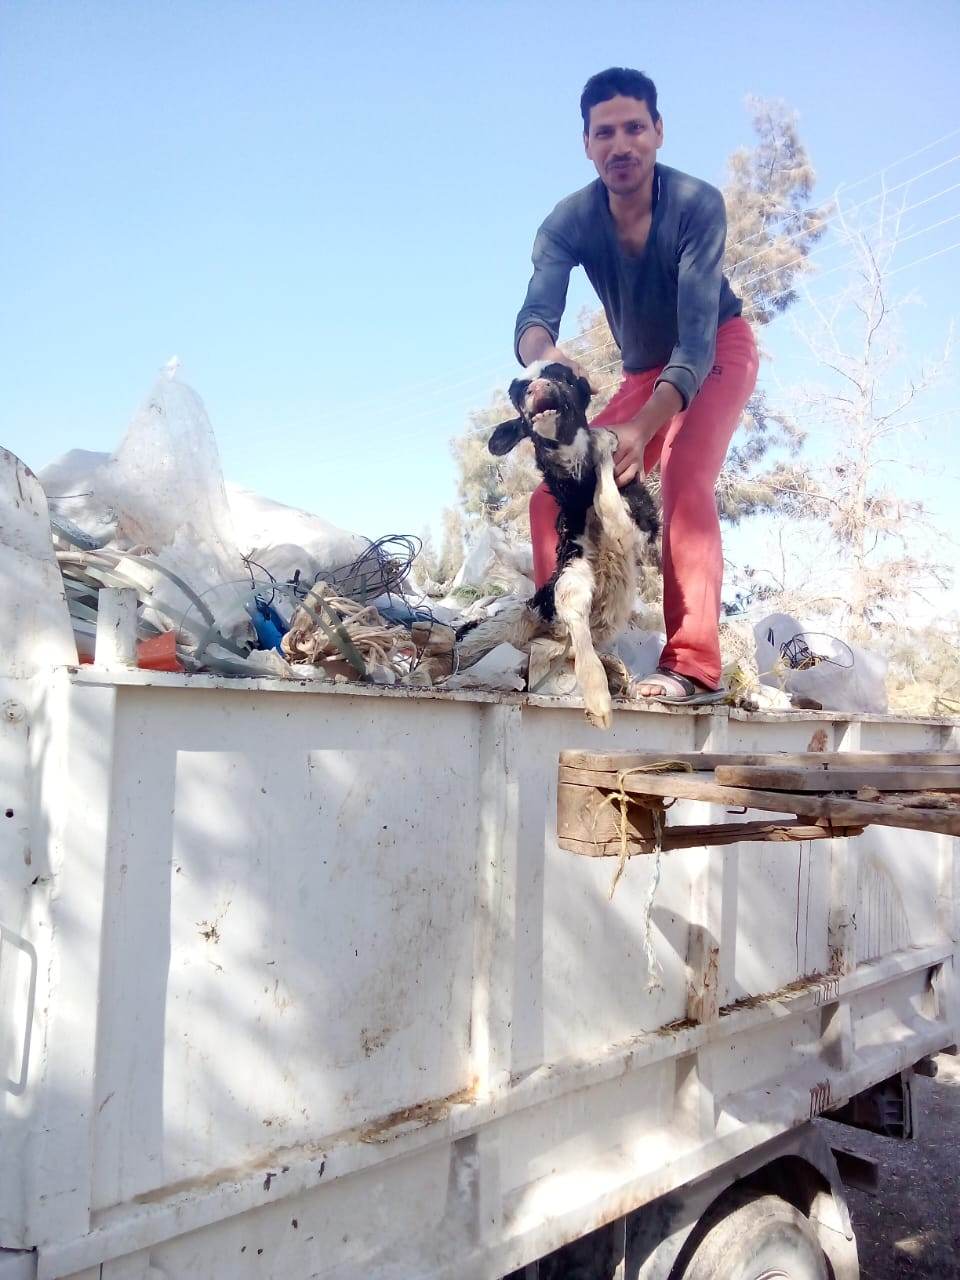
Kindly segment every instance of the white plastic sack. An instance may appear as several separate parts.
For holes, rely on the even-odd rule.
[[[38,471],[37,476],[46,495],[51,513],[66,518],[97,540],[114,540],[117,529],[117,514],[103,496],[103,476],[111,455],[105,452],[74,449]]]
[[[117,516],[116,542],[120,547],[147,552],[188,584],[212,612],[221,633],[240,640],[253,636],[243,604],[250,590],[235,537],[214,433],[200,396],[176,378],[176,364],[172,361],[134,416],[120,446],[100,474],[99,493]],[[151,587],[150,602],[143,608],[144,617],[161,627],[174,625],[182,635],[197,637],[205,633],[209,625],[173,582],[146,567],[124,562],[123,570]]]
[[[54,514],[64,516],[113,550],[149,555],[188,584],[214,614],[221,632],[238,639],[252,635],[243,605],[245,571],[237,548],[213,431],[199,396],[176,378],[176,365],[172,361],[134,416],[120,446],[111,457],[75,450],[39,473]],[[119,567],[126,576],[141,585],[149,599],[142,616],[161,629],[174,628],[194,638],[207,632],[209,622],[168,576],[128,558]]]
[[[269,570],[280,581],[287,581],[299,567],[304,578],[353,562],[368,545],[366,538],[340,529],[319,516],[272,500],[226,481],[225,492],[236,547]],[[74,449],[37,472],[53,512],[66,518],[95,538],[107,537],[110,547],[129,549],[135,540],[130,537],[139,522],[124,511],[122,522],[116,504],[124,508],[131,503],[114,493],[116,482],[109,453]]]
[[[463,564],[451,583],[450,591],[454,592],[463,587],[478,589],[491,585],[502,587],[511,593],[532,594],[534,587],[532,579],[532,551],[527,543],[515,544],[510,542],[502,530],[492,525],[485,525],[467,551]]]
[[[228,482],[226,492],[237,543],[241,550],[282,582],[290,580],[298,568],[304,581],[311,582],[329,570],[353,563],[369,545],[366,538],[343,530],[309,512],[285,505]]]
[[[886,659],[880,655],[831,635],[823,623],[806,625],[786,614],[771,614],[754,626],[761,683],[816,699],[825,709],[856,713],[885,714],[888,708],[885,680],[887,665]],[[798,650],[802,644],[820,660],[806,669],[792,669],[782,658],[783,646],[795,643]]]

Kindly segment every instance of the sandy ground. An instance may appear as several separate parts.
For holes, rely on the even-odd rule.
[[[862,1280],[960,1280],[960,1058],[939,1055],[937,1079],[916,1078],[917,1094],[918,1138],[901,1143],[836,1124],[824,1124],[830,1143],[880,1162],[880,1187],[875,1197],[848,1188],[846,1193],[858,1241]]]

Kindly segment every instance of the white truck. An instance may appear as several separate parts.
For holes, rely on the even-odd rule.
[[[0,1280],[353,1280],[488,1280],[509,1275],[688,1280],[855,1279],[858,1253],[843,1197],[839,1165],[814,1118],[845,1104],[849,1120],[906,1137],[911,1129],[910,1069],[958,1040],[958,839],[872,827],[861,838],[665,852],[650,920],[658,973],[644,959],[644,905],[657,860],[634,857],[611,899],[611,860],[565,853],[555,839],[558,753],[563,748],[802,752],[816,736],[832,750],[946,750],[960,747],[956,722],[815,713],[621,710],[608,736],[589,728],[576,701],[509,694],[389,690],[78,666],[39,484],[15,457],[0,454],[0,566],[6,602],[0,630],[0,1160]]]

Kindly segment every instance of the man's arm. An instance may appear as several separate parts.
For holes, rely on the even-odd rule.
[[[656,384],[670,383],[679,393],[686,409],[698,392],[714,361],[726,231],[726,214],[722,195],[713,188],[706,188],[701,199],[691,211],[679,248],[677,319],[678,341]]]
[[[570,273],[579,260],[565,235],[551,224],[552,217],[539,228],[532,251],[533,273],[529,282],[525,299],[517,318],[515,330],[515,354],[524,367],[538,360],[557,360],[570,364],[570,360],[556,346],[565,305]]]
[[[632,422],[614,429],[621,441],[615,457],[615,476],[621,488],[643,472],[643,454],[646,445],[669,420],[689,406],[710,370],[714,361],[726,230],[725,206],[719,192],[709,188],[701,201],[691,213],[680,247],[677,311],[678,340],[648,402]]]
[[[652,394],[635,419],[628,423],[607,428],[618,436],[619,446],[614,456],[614,473],[618,486],[622,488],[644,472],[643,459],[645,447],[662,427],[685,408],[681,394],[668,382],[658,381]]]
[[[526,367],[535,362],[555,358],[559,353],[559,348],[555,345],[554,338],[548,330],[537,324],[531,324],[521,333],[517,346],[517,354],[521,363]]]

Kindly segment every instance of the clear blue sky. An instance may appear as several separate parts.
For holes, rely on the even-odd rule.
[[[534,228],[556,200],[592,178],[580,146],[577,100],[585,77],[614,62],[640,66],[657,80],[666,127],[664,161],[720,184],[729,152],[750,140],[745,94],[781,96],[797,109],[824,196],[960,126],[960,11],[955,1],[787,4],[773,3],[486,3],[128,2],[5,0],[0,4],[0,234],[3,246],[0,310],[4,395],[0,442],[37,467],[71,447],[112,450],[160,366],[174,353],[209,407],[228,477],[367,534],[420,529],[455,498],[448,441],[510,371],[512,321],[525,287]],[[920,351],[958,314],[959,251],[902,274],[926,299],[910,336]],[[958,222],[917,237],[903,261],[960,239]],[[784,323],[767,333],[785,379],[796,349]],[[960,211],[955,191],[920,211],[918,228]],[[960,473],[955,419],[937,454],[944,470]],[[927,193],[960,181],[960,162],[931,178]],[[589,294],[582,280],[571,289],[570,319]],[[960,135],[935,153],[938,161],[960,152]],[[955,386],[941,406],[960,403]]]

